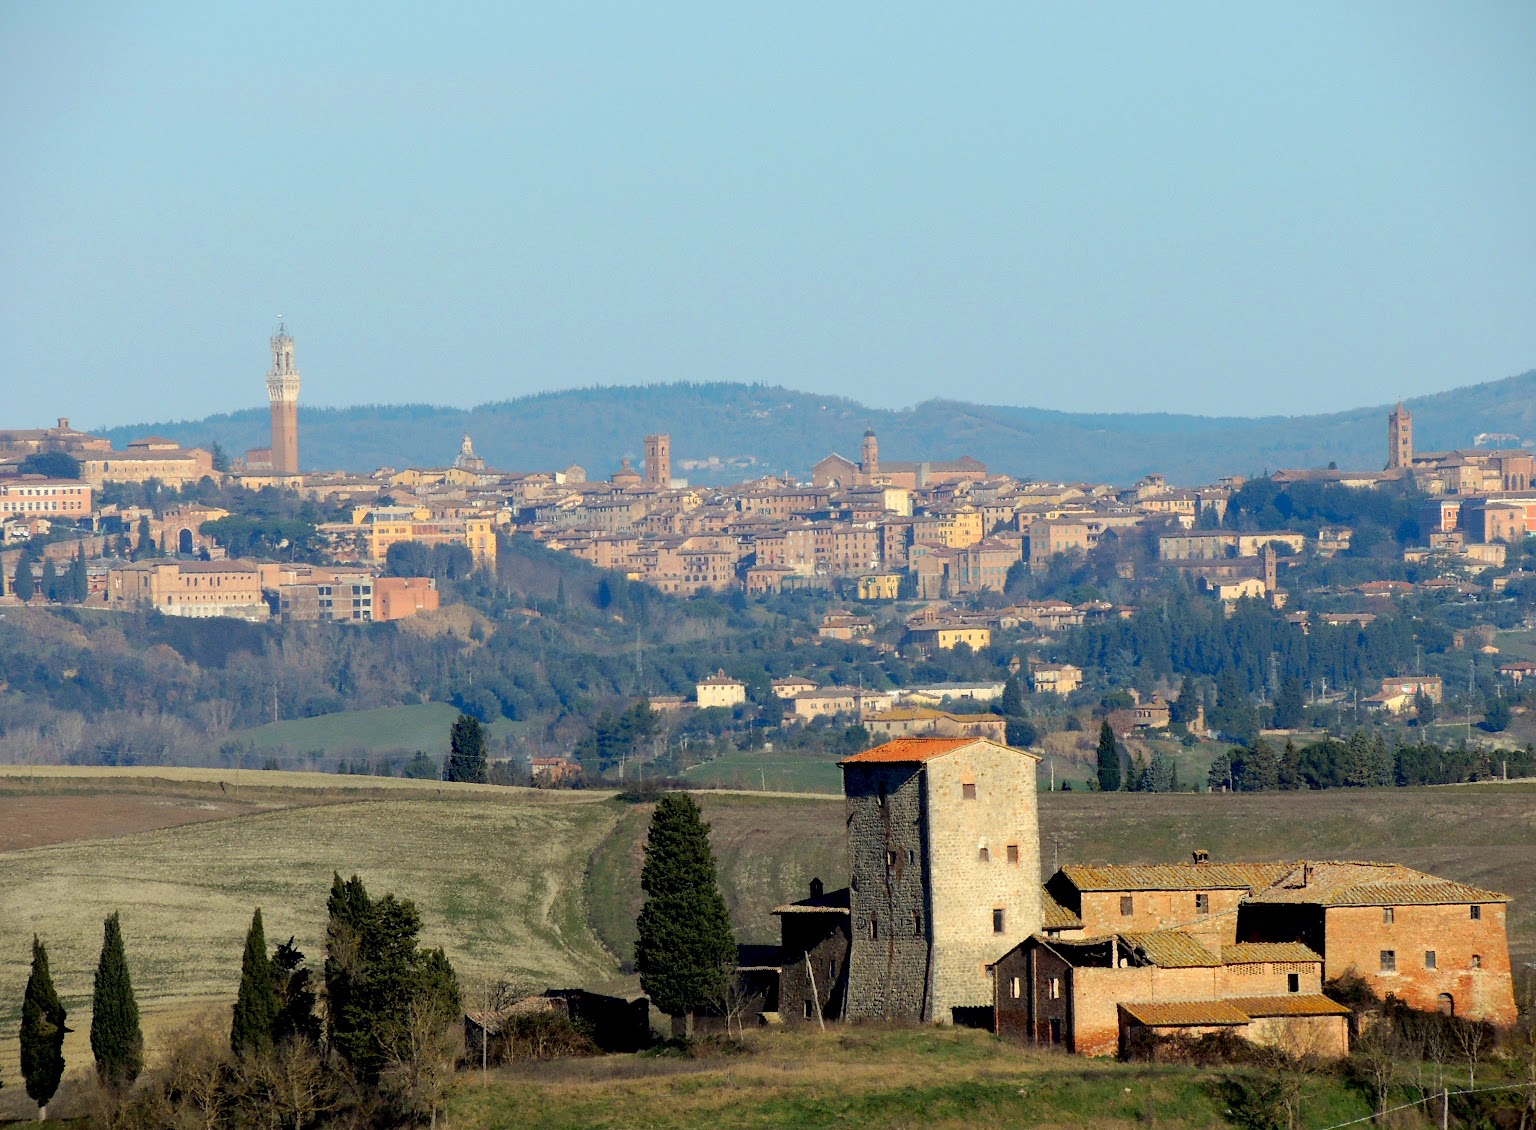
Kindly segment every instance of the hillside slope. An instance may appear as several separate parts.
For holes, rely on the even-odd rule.
[[[466,430],[490,465],[510,470],[562,468],[577,462],[594,478],[609,475],[625,454],[638,462],[645,433],[667,430],[673,437],[674,473],[700,483],[718,483],[786,470],[802,475],[830,450],[855,458],[864,427],[877,429],[884,459],[924,460],[971,454],[1000,471],[1036,478],[1127,482],[1155,469],[1182,483],[1204,482],[1224,473],[1252,474],[1285,466],[1340,466],[1374,469],[1384,464],[1386,404],[1326,415],[1250,418],[1155,414],[1068,413],[937,399],[903,410],[874,409],[849,400],[768,386],[719,383],[581,389],[541,394],[465,410],[424,405],[301,408],[301,456],[306,468],[369,471],[382,466],[441,465],[452,459]],[[1500,432],[1536,438],[1536,370],[1522,375],[1409,400],[1420,449],[1470,446],[1478,432]],[[232,455],[268,442],[268,415],[262,408],[197,420],[147,423],[106,430],[117,445],[152,431],[187,443],[220,442]]]

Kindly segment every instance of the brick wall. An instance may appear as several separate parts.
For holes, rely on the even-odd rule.
[[[1480,918],[1472,919],[1469,904],[1393,906],[1390,923],[1383,907],[1329,907],[1326,912],[1325,976],[1332,978],[1352,967],[1381,995],[1393,994],[1412,1007],[1432,1011],[1441,1007],[1440,994],[1449,994],[1456,1015],[1503,1025],[1512,1024],[1516,1018],[1506,933],[1505,904],[1480,904]],[[1383,971],[1382,951],[1392,952],[1396,971]],[[1433,951],[1435,969],[1428,968],[1426,954]]]
[[[1139,933],[1167,929],[1184,929],[1209,946],[1218,947],[1236,941],[1238,905],[1249,892],[1245,890],[1082,892],[1080,913],[1087,935],[1121,932]],[[1201,914],[1197,909],[1197,894],[1207,894],[1209,912]],[[1131,898],[1132,914],[1122,915],[1122,898]]]

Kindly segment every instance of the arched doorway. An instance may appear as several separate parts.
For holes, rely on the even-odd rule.
[[[1447,993],[1440,993],[1437,999],[1438,1010],[1442,1015],[1449,1016],[1455,1016],[1454,1005],[1454,1001],[1452,995]]]
[[[188,528],[184,528],[180,530],[178,537],[178,553],[189,556],[193,554],[194,550],[193,537],[192,531]]]

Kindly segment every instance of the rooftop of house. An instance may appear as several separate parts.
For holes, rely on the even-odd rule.
[[[990,745],[1039,762],[1040,757],[1025,750],[1005,746],[987,739],[974,737],[958,738],[908,737],[892,740],[840,761],[839,765],[922,763],[966,747],[977,745]]]
[[[1138,955],[1143,957],[1151,964],[1164,968],[1213,968],[1223,965],[1223,960],[1193,935],[1179,930],[1162,930],[1144,933],[1120,935],[1123,939]]]
[[[848,915],[850,905],[850,888],[845,887],[809,897],[799,901],[774,907],[771,913],[776,915],[814,913]]]
[[[1221,961],[1223,965],[1240,965],[1276,962],[1321,962],[1323,957],[1301,942],[1244,942],[1221,947]]]
[[[1048,890],[1042,889],[1042,929],[1046,931],[1056,930],[1079,929],[1083,927],[1082,919],[1055,899]]]
[[[1149,890],[1261,889],[1277,881],[1294,868],[1292,863],[1170,863],[1125,865],[1067,866],[1057,872],[1081,892],[1103,892]]]

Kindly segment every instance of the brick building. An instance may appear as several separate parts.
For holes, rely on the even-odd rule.
[[[22,475],[13,477],[0,478],[0,514],[29,518],[39,516],[67,518],[77,520],[91,517],[93,492],[89,483],[68,479],[50,479],[40,475]]]

